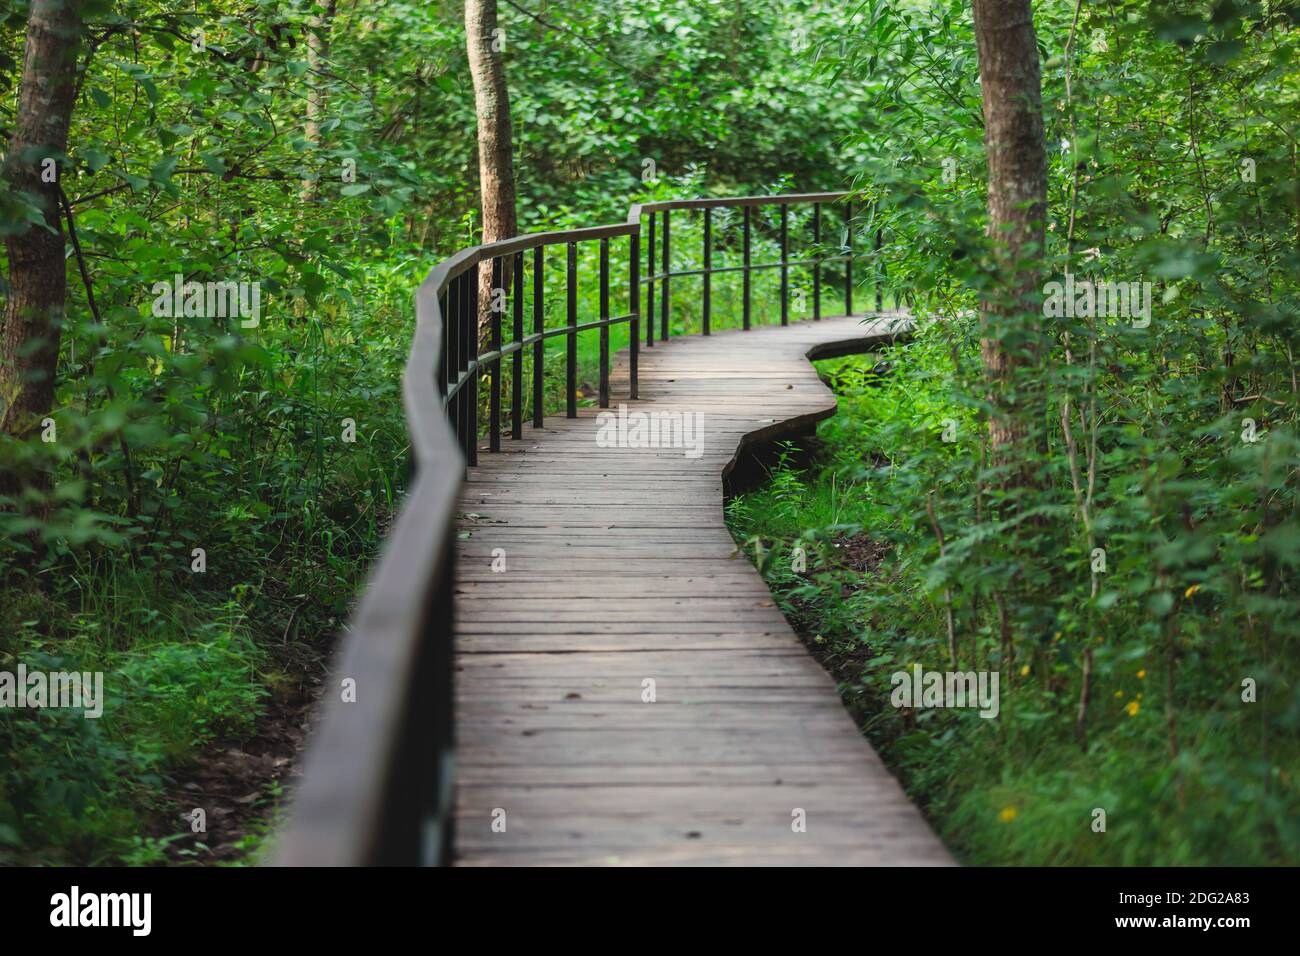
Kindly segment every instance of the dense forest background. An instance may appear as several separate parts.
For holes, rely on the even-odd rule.
[[[1024,254],[1040,282],[1070,274],[1153,285],[1150,323],[1078,316],[994,327],[1008,361],[991,384],[979,306],[1000,296],[1009,264],[986,234],[987,169],[975,23],[965,2],[579,3],[500,2],[519,231],[618,221],[641,199],[856,188],[858,248],[883,240],[863,275],[885,275],[887,302],[911,306],[923,327],[880,376],[873,360],[838,362],[826,375],[847,398],[811,463],[790,460],[768,487],[731,505],[738,539],[762,544],[764,570],[792,616],[819,646],[878,744],[958,854],[978,862],[1295,862],[1300,856],[1298,633],[1296,286],[1300,216],[1296,147],[1300,13],[1294,3],[1041,2],[1035,7],[1046,165],[1045,241]],[[0,710],[0,861],[126,863],[247,860],[272,820],[305,706],[403,490],[406,443],[398,385],[412,326],[411,292],[430,266],[482,234],[475,104],[460,3],[250,2],[173,4],[84,1],[71,120],[52,213],[18,179],[11,149],[0,194],[6,297],[17,246],[59,223],[67,289],[49,415],[5,418],[0,441],[0,665],[110,672],[105,719],[56,710]],[[887,709],[887,672],[912,663],[999,668],[1008,702],[999,721]],[[260,324],[155,315],[153,286],[176,276],[261,283]],[[0,0],[0,138],[12,138],[30,4]],[[206,833],[194,833],[186,816],[196,792],[218,793]],[[1075,823],[1099,805],[1110,815],[1109,839]],[[1015,419],[1013,442],[991,445],[988,423]],[[797,542],[813,555],[805,571],[786,560]],[[685,294],[678,332],[694,328]]]

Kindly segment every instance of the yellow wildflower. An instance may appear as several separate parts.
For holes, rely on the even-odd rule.
[[[1139,713],[1140,706],[1137,700],[1132,700],[1125,708],[1130,717],[1135,716]]]
[[[1194,584],[1186,589],[1184,595],[1185,599],[1190,599],[1195,594],[1200,591],[1201,587],[1199,584]]]
[[[999,812],[999,818],[1002,822],[1007,823],[1011,822],[1018,816],[1018,811],[1016,807],[1012,806],[1006,806]]]
[[[1145,669],[1140,669],[1136,675],[1140,680],[1145,679],[1145,673],[1146,675]]]
[[[1021,667],[1020,676],[1024,677],[1029,675],[1030,671],[1030,666],[1027,664]]]

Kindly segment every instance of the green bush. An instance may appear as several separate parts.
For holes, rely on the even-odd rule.
[[[1291,595],[1265,603],[1258,565],[1227,536],[1186,571],[1186,582],[1225,580],[1225,562],[1248,583],[1243,594],[1179,581],[1175,607],[1155,603],[1143,577],[1165,543],[1150,533],[1152,501],[1140,495],[1106,503],[1128,514],[1108,532],[1108,549],[1127,556],[1103,577],[1104,618],[1085,613],[1088,578],[1071,555],[1069,510],[1061,509],[1041,533],[1051,539],[1042,585],[1019,592],[1028,604],[1047,609],[1047,627],[1034,631],[1013,617],[1014,660],[1004,660],[995,594],[1005,584],[980,547],[998,531],[975,508],[978,457],[967,452],[979,426],[954,389],[954,338],[961,341],[961,322],[922,325],[914,342],[887,349],[888,375],[873,373],[881,356],[861,356],[819,364],[841,395],[838,415],[819,426],[813,462],[800,470],[786,454],[766,486],[734,500],[728,508],[732,533],[751,555],[760,543],[763,571],[784,610],[840,680],[841,692],[884,757],[960,859],[978,864],[1275,864],[1300,862],[1300,679],[1284,622],[1300,611]],[[901,711],[890,706],[890,675],[917,662],[931,670],[947,670],[946,603],[954,608],[960,668],[1000,671],[1003,709],[995,721],[961,709]],[[1215,455],[1194,457],[1182,481],[1199,482],[1197,522],[1230,526],[1245,508],[1230,485],[1220,485]],[[1091,695],[1085,750],[1074,737],[1081,648],[1092,647]],[[1268,708],[1242,701],[1241,679],[1247,675],[1271,691]],[[1168,645],[1174,634],[1173,702],[1177,755],[1170,749]],[[969,444],[942,442],[939,421],[951,417]],[[1272,623],[1272,649],[1243,637]],[[930,508],[946,533],[947,557],[940,559]],[[795,545],[808,553],[806,572],[791,570]],[[1197,447],[1193,426],[1167,438]],[[1130,467],[1120,451],[1105,466],[1104,474]],[[1090,829],[1097,808],[1107,815],[1104,835]],[[866,566],[844,558],[876,555]]]

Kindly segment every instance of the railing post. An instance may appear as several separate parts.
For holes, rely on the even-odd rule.
[[[566,402],[566,413],[569,418],[577,418],[577,329],[577,243],[572,241],[567,244],[566,294],[567,298],[567,323],[569,330],[567,337]]]
[[[505,377],[510,374],[510,438],[520,440],[525,413],[525,251],[493,256],[489,247],[477,251],[487,259],[449,281],[438,300],[444,318],[440,367],[435,369],[448,417],[454,421],[468,464],[477,465],[480,375],[488,376],[488,449],[500,451]],[[629,396],[638,398],[642,321],[647,348],[656,342],[654,308],[658,304],[659,339],[667,340],[671,318],[671,209],[646,212],[626,229],[628,248]],[[828,261],[844,261],[844,313],[854,315],[854,203],[844,199],[845,234],[839,256],[826,256],[825,198],[807,197],[812,206],[812,318],[822,319],[822,288]],[[578,238],[563,237],[566,248],[566,326],[556,330],[566,338],[565,401],[567,417],[577,418],[578,408],[578,305]],[[543,427],[546,395],[544,245],[533,248],[532,395],[534,427]],[[610,241],[604,238],[600,250],[600,320],[591,324],[601,330],[599,407],[609,407],[612,370],[609,353],[611,332]],[[689,205],[702,213],[701,333],[711,335],[715,201],[698,201]],[[768,199],[779,206],[780,262],[772,264],[780,269],[781,325],[790,325],[792,257],[789,196]],[[753,327],[753,201],[740,201],[743,217],[743,329]],[[877,312],[883,311],[887,269],[883,260],[883,227],[875,228],[875,295]],[[490,272],[492,303],[480,303],[482,272]],[[511,327],[505,328],[505,296],[511,298]],[[659,211],[663,212],[662,251],[659,242]],[[647,230],[645,263],[641,261],[642,242]],[[663,281],[662,295],[655,291],[658,279]],[[460,382],[450,400],[445,394]],[[759,230],[769,228],[762,216]],[[507,369],[504,355],[513,353]]]
[[[533,346],[533,428],[542,428],[544,423],[544,341],[541,337],[544,330],[544,248],[540,245],[534,248],[533,265],[533,333],[537,338]]]
[[[780,203],[780,268],[781,326],[787,326],[789,319],[789,278],[788,255],[788,207],[787,203]]]
[[[640,239],[639,232],[634,232],[629,235],[629,300],[631,309],[629,351],[629,395],[632,400],[638,398],[638,373],[640,310]]]
[[[469,300],[468,270],[454,280],[458,285],[456,323],[457,348],[456,352],[458,381],[466,376],[468,361],[468,336],[466,335]],[[458,390],[455,423],[457,437],[467,463],[470,457],[470,448],[466,436],[469,430],[467,400],[470,385],[465,381]]]
[[[751,326],[751,206],[747,204],[743,208],[743,291],[742,295],[743,329],[747,331]]]
[[[466,368],[472,363],[474,368],[468,379],[467,385],[469,389],[467,400],[465,441],[467,445],[467,464],[474,467],[477,463],[478,393],[479,370],[477,366],[478,343],[479,289],[479,263],[465,272],[468,291],[464,330],[466,342]]]
[[[609,262],[609,238],[601,238],[600,243],[600,300],[599,304],[601,324],[599,330],[599,408],[609,408],[609,328],[608,321],[610,317]]]
[[[654,343],[655,313],[655,287],[656,213],[650,212],[649,219],[647,270],[646,314],[646,343],[648,347],[653,347]],[[637,297],[639,303],[639,290],[637,290]]]
[[[660,340],[666,342],[669,337],[670,281],[670,210],[665,209],[663,215],[662,283]]]
[[[448,305],[445,321],[448,327],[449,344],[447,366],[448,390],[454,385],[459,376],[459,325],[460,321],[459,286],[457,278],[451,278],[448,284]],[[445,409],[459,440],[458,424],[459,420],[459,389],[448,403]]]
[[[458,295],[459,289],[458,279],[453,278],[448,282],[446,300],[446,309],[443,314],[444,332],[447,343],[447,349],[444,361],[445,393],[454,385],[458,377],[459,361],[458,351],[459,347],[458,329],[460,320]],[[459,391],[451,398],[446,410],[449,419],[455,428],[459,421]]]
[[[845,221],[845,249],[841,251],[845,256],[845,314],[850,317],[853,313],[853,245],[852,222],[852,204],[850,199],[846,202]]]
[[[512,358],[512,381],[511,410],[512,422],[511,437],[516,440],[522,438],[522,417],[523,411],[522,388],[523,366],[523,296],[524,282],[523,278],[524,256],[522,251],[516,253],[513,259],[513,337],[512,342],[516,348]]]
[[[711,299],[711,255],[712,223],[711,208],[706,206],[703,210],[703,256],[702,297],[702,334],[706,336],[710,334]]]
[[[813,277],[813,315],[814,321],[820,321],[821,315],[821,203],[813,203],[813,230],[814,252]]]
[[[499,296],[503,280],[503,262],[501,257],[493,257],[491,261],[491,283],[489,307],[490,318],[489,351],[498,353],[489,370],[490,382],[489,413],[489,447],[492,452],[500,451],[501,376],[502,319]]]
[[[884,268],[883,263],[880,259],[880,253],[882,246],[882,229],[878,227],[875,236],[876,270],[875,295],[877,312],[883,311],[883,288]]]
[[[444,400],[444,406],[448,380],[448,361],[450,341],[447,317],[451,293],[449,285],[437,299],[437,308],[441,319],[440,338],[440,350],[439,365],[435,370],[438,389],[440,395]]]
[[[456,332],[459,320],[456,297],[457,283],[454,278],[448,281],[445,298],[445,308],[442,314],[445,347],[442,372],[444,383],[442,387],[444,412],[454,431],[458,422],[459,406],[459,391],[449,399],[446,397],[457,377],[456,369],[458,362],[456,354],[457,343]]]

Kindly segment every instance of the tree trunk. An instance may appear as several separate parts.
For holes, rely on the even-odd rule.
[[[320,127],[325,111],[324,79],[320,73],[328,68],[331,23],[335,15],[337,0],[324,0],[322,15],[310,17],[307,25],[306,36],[308,69],[309,73],[306,109],[305,139],[319,150],[322,143]],[[304,200],[311,201],[316,196],[320,173],[319,153],[317,159],[317,177],[303,180],[302,193]]]
[[[1045,236],[1046,170],[1039,59],[1030,0],[972,0],[982,93],[988,173],[988,233],[994,244],[994,259],[1000,278],[994,290],[983,296],[981,306],[981,350],[992,410],[989,423],[992,465],[1005,467],[1019,460],[1021,476],[1029,474],[1027,458],[1012,451],[1025,440],[1029,421],[1034,419],[1032,404],[1033,383],[1017,372],[1037,366],[1039,315],[1033,296],[1040,288],[1040,265]]]
[[[516,203],[509,97],[501,54],[505,35],[497,33],[497,0],[465,0],[465,20],[468,57],[476,98],[482,225],[482,243],[489,243],[514,236],[517,230]],[[479,270],[479,328],[485,325],[491,300],[491,263],[485,261]],[[503,285],[509,289],[509,259],[503,263]]]
[[[52,406],[66,291],[66,271],[58,176],[61,171],[43,160],[55,158],[66,152],[71,114],[75,99],[78,55],[83,28],[77,0],[31,0],[18,102],[4,172],[12,188],[33,195],[43,214],[46,228],[34,225],[5,239],[8,258],[10,291],[5,303],[0,348],[0,431],[22,438],[32,432]],[[0,477],[0,484],[13,491],[12,481]]]

